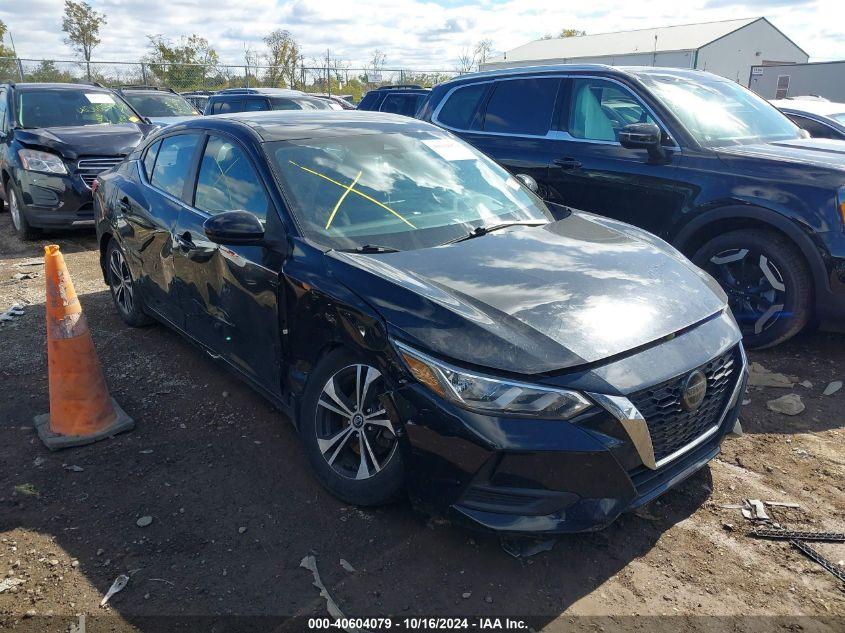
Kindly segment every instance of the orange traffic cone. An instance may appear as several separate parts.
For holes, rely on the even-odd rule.
[[[91,443],[134,427],[134,422],[109,395],[104,377],[87,323],[58,245],[45,246],[46,308],[50,412],[36,417],[34,421],[40,437],[46,446],[52,450]]]

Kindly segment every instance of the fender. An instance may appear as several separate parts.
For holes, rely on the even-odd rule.
[[[824,262],[820,253],[820,245],[816,245],[811,238],[802,228],[800,223],[772,210],[763,207],[748,205],[730,205],[709,210],[697,215],[682,227],[671,240],[672,244],[685,253],[696,233],[714,223],[727,220],[745,219],[768,225],[786,235],[798,248],[808,264],[817,291],[830,292],[828,276]]]

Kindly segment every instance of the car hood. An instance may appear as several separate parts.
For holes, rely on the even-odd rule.
[[[840,171],[845,171],[845,142],[831,139],[812,138],[725,147],[716,150],[719,155],[728,160],[733,157],[761,159],[793,164],[810,165],[819,168],[825,168]]]
[[[599,361],[656,341],[710,317],[726,308],[725,296],[714,280],[660,239],[628,225],[588,214],[577,213],[542,227],[516,227],[448,246],[374,255],[331,252],[328,261],[332,273],[380,312],[392,333],[412,345],[467,364],[521,374],[544,373]]]
[[[88,125],[84,126],[28,129],[15,129],[15,136],[18,141],[27,146],[41,148],[58,153],[67,159],[74,160],[81,156],[113,156],[129,154],[143,138],[147,129],[132,123],[113,125]]]

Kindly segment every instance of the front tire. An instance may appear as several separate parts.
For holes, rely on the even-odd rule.
[[[404,487],[404,468],[397,435],[396,415],[388,396],[384,379],[378,369],[345,350],[340,349],[330,353],[319,362],[308,381],[300,410],[299,430],[307,456],[320,482],[335,496],[347,503],[362,506],[380,505],[395,500]]]
[[[757,349],[774,346],[794,336],[807,324],[811,316],[812,280],[805,260],[796,247],[787,239],[772,231],[754,229],[732,231],[708,241],[693,255],[693,261],[716,279],[728,295],[729,305],[742,331],[746,346]]]
[[[13,225],[20,238],[24,240],[31,240],[35,239],[39,236],[40,232],[29,224],[22,203],[22,199],[15,186],[10,180],[7,184],[8,188],[7,193],[9,200],[9,208]]]
[[[116,241],[111,239],[106,250],[106,274],[113,302],[121,319],[128,325],[132,327],[140,327],[150,324],[153,320],[144,312],[141,298],[137,291],[137,285],[133,278],[124,253]]]

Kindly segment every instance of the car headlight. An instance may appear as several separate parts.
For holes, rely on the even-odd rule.
[[[410,373],[421,383],[439,396],[467,409],[488,413],[555,419],[569,419],[593,404],[583,395],[574,391],[550,388],[477,374],[460,369],[416,351],[401,343],[393,342]]]
[[[24,169],[30,171],[58,174],[68,174],[67,169],[61,157],[51,153],[29,149],[19,149],[18,154]]]

